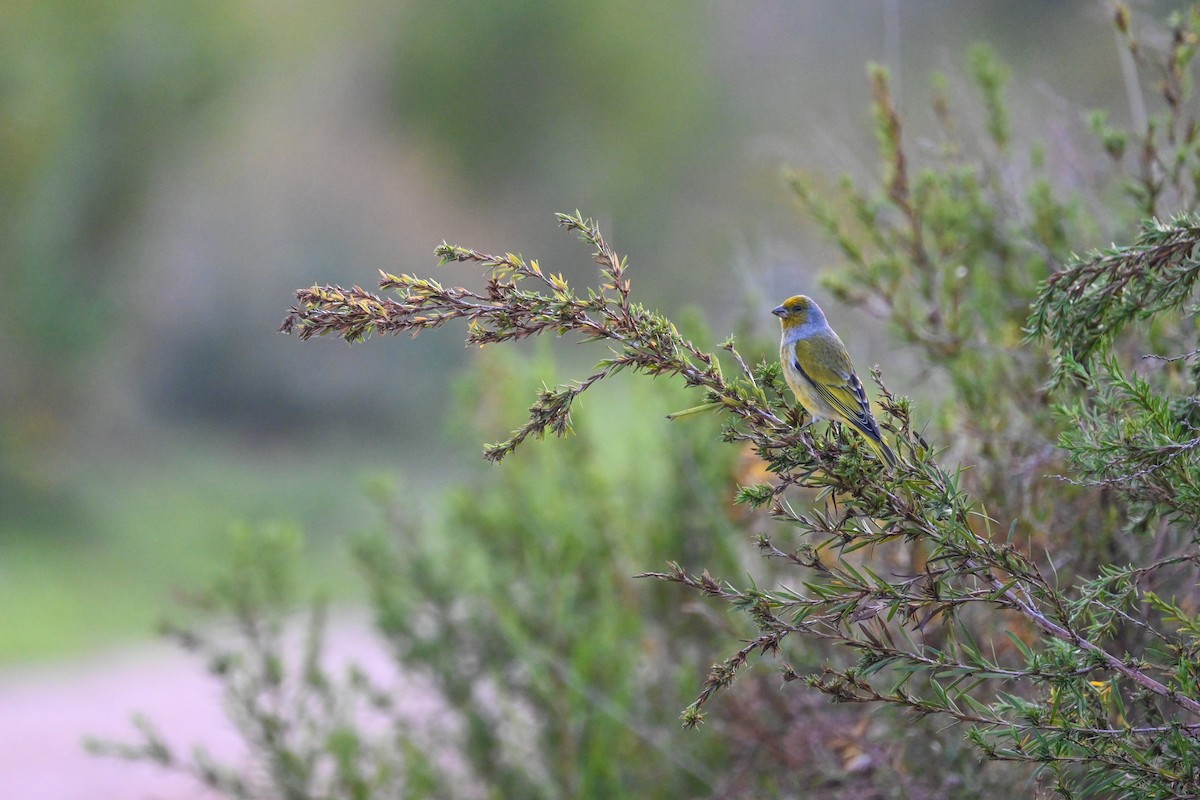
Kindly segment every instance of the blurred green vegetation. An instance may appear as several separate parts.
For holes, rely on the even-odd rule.
[[[671,744],[674,717],[706,663],[694,640],[712,625],[708,618],[665,613],[677,603],[669,589],[632,576],[670,558],[693,558],[738,572],[749,547],[736,536],[728,512],[735,452],[720,444],[715,418],[692,420],[685,436],[663,418],[688,400],[688,392],[665,381],[650,385],[624,384],[590,398],[576,418],[576,437],[550,440],[517,454],[501,468],[481,463],[464,485],[452,491],[441,534],[401,521],[399,541],[392,532],[364,543],[360,556],[384,633],[407,668],[433,682],[465,724],[466,753],[473,771],[498,797],[553,797],[680,796],[694,793],[711,782],[705,754]],[[528,403],[529,387],[557,372],[543,349],[532,361],[494,351],[464,389],[466,429],[512,425]],[[400,492],[389,501],[402,516],[408,493]]]
[[[483,4],[466,0],[417,0],[406,7],[404,32],[396,52],[393,113],[406,128],[434,140],[443,156],[480,191],[515,182],[548,197],[570,196],[577,204],[618,209],[634,241],[653,240],[652,231],[664,222],[657,210],[671,205],[670,196],[700,182],[690,174],[693,164],[728,153],[731,120],[721,120],[723,86],[712,73],[712,51],[701,45],[711,37],[711,18],[687,0],[670,0],[649,5],[630,0],[568,4],[539,0]]]
[[[3,313],[0,331],[10,348],[9,356],[37,360],[38,374],[68,378],[59,372],[102,341],[106,318],[114,312],[113,273],[120,268],[118,247],[125,227],[137,216],[147,177],[159,158],[187,128],[203,121],[204,108],[233,80],[244,60],[250,29],[237,23],[238,2],[210,3],[201,14],[190,7],[133,0],[87,5],[64,2],[6,4],[0,42],[0,168],[0,262],[4,263],[8,290],[0,301]]]
[[[249,30],[234,23],[238,2],[218,2],[201,13],[183,6],[128,0],[83,6],[67,2],[8,2],[0,32],[0,257],[6,289],[0,298],[0,483],[0,557],[7,573],[0,590],[12,604],[30,609],[14,639],[0,630],[0,656],[57,652],[66,645],[67,606],[74,600],[91,598],[74,609],[103,608],[110,591],[125,585],[142,597],[117,598],[97,628],[120,627],[121,609],[150,599],[152,588],[121,573],[111,585],[103,578],[72,580],[90,561],[101,537],[137,535],[104,528],[113,518],[91,516],[90,478],[115,479],[114,469],[85,472],[58,488],[45,486],[43,462],[56,456],[86,389],[87,359],[105,346],[116,315],[128,314],[127,301],[114,295],[123,276],[124,238],[140,211],[144,188],[154,166],[238,70]],[[44,526],[22,531],[35,508],[69,506],[77,554],[58,553],[67,543]],[[130,495],[130,486],[110,483],[105,490],[120,499]],[[43,524],[62,516],[52,513],[41,515]],[[71,593],[90,584],[91,592]]]
[[[527,443],[496,466],[480,462],[436,509],[419,505],[413,486],[380,475],[368,491],[384,519],[356,541],[357,566],[370,594],[378,632],[394,654],[398,686],[377,669],[335,671],[323,657],[323,613],[318,602],[299,650],[284,643],[312,586],[295,573],[295,538],[270,529],[241,531],[225,560],[227,573],[199,598],[204,621],[215,611],[232,626],[186,625],[173,632],[225,686],[231,717],[263,769],[261,777],[212,760],[146,726],[134,744],[93,743],[93,749],[189,772],[229,798],[309,797],[723,797],[800,796],[819,788],[822,797],[990,797],[1015,777],[1002,767],[981,768],[956,736],[882,710],[866,725],[857,707],[833,707],[803,691],[782,691],[775,669],[751,669],[721,699],[721,709],[701,730],[684,730],[678,717],[709,670],[714,653],[747,632],[737,617],[682,598],[676,586],[633,576],[675,559],[709,569],[717,579],[752,574],[766,586],[779,579],[783,565],[763,562],[749,534],[770,521],[732,502],[739,483],[762,478],[749,452],[721,441],[719,415],[692,415],[669,423],[664,415],[694,403],[697,394],[673,380],[616,380],[591,390],[575,410],[575,436]],[[489,347],[472,374],[458,382],[456,435],[474,441],[505,436],[529,403],[530,388],[562,372],[546,341],[529,354]],[[800,670],[820,669],[832,648],[813,641],[789,653],[789,664]]]
[[[138,263],[137,248],[159,210],[147,207],[163,170],[185,170],[223,142],[249,104],[265,102],[247,87],[348,35],[381,66],[380,93],[406,132],[438,143],[445,172],[507,182],[537,166],[530,180],[558,191],[589,185],[579,201],[602,196],[607,207],[629,206],[644,235],[652,234],[653,209],[685,174],[689,156],[711,143],[716,90],[693,43],[706,37],[707,18],[681,2],[636,15],[625,5],[588,2],[569,11],[557,4],[409,4],[398,24],[367,29],[371,15],[395,20],[380,4],[363,3],[353,13],[329,14],[317,3],[299,4],[283,20],[262,4],[221,1],[201,8],[121,0],[85,8],[63,2],[8,4],[0,31],[0,262],[8,290],[0,300],[0,599],[28,610],[17,625],[0,627],[0,660],[59,655],[152,627],[155,600],[203,570],[216,540],[237,520],[310,517],[315,505],[357,492],[353,447],[333,448],[323,466],[342,476],[332,481],[286,457],[303,446],[304,431],[338,415],[380,423],[383,397],[368,402],[304,391],[305,382],[256,339],[269,336],[270,321],[249,322],[240,307],[202,293],[222,281],[222,263],[189,264],[190,275]],[[356,243],[343,222],[331,217],[318,237],[298,231],[316,263],[353,260]],[[214,315],[187,320],[154,306],[189,289],[195,305],[214,302]],[[294,279],[251,283],[279,293],[252,299],[274,317]],[[207,254],[245,262],[244,271],[270,267],[230,243]],[[236,443],[264,432],[273,438],[257,457]],[[441,393],[414,386],[395,394],[428,403]],[[130,426],[151,430],[124,447],[121,430]],[[111,395],[110,374],[134,383]],[[514,71],[493,70],[496,58],[521,65]],[[459,40],[449,58],[438,41]],[[402,376],[388,376],[389,386],[412,384]],[[592,156],[581,163],[573,154],[579,145]],[[311,540],[328,539],[327,531],[308,530]]]
[[[0,568],[0,605],[17,610],[0,629],[0,663],[69,655],[117,640],[141,639],[154,630],[172,599],[195,588],[199,579],[226,563],[230,529],[271,520],[304,531],[303,580],[344,601],[362,597],[352,580],[351,560],[346,554],[346,538],[371,526],[371,516],[361,514],[361,487],[377,470],[365,465],[362,458],[335,451],[316,463],[302,464],[300,453],[259,456],[208,441],[178,437],[154,455],[131,458],[106,457],[103,470],[81,464],[70,471],[70,505],[53,509],[25,507],[22,515],[7,514]]]
[[[938,80],[931,108],[942,130],[933,148],[904,129],[887,70],[870,70],[881,177],[864,187],[848,176],[835,191],[793,172],[799,200],[844,256],[824,286],[859,312],[880,314],[920,361],[920,374],[943,374],[948,390],[936,405],[890,396],[881,406],[905,463],[896,473],[862,461],[834,429],[795,434],[775,420],[797,420],[770,368],[736,373],[739,386],[699,379],[674,354],[693,352],[663,317],[627,307],[621,291],[589,290],[586,303],[554,280],[546,296],[517,285],[516,274],[536,285],[544,273],[521,259],[446,245],[441,253],[495,270],[486,299],[411,276],[394,280],[402,300],[391,306],[360,290],[306,292],[284,330],[361,340],[370,331],[416,330],[467,319],[472,342],[489,344],[472,380],[460,430],[494,430],[529,401],[529,384],[553,379],[553,364],[498,356],[490,345],[553,331],[609,341],[615,363],[653,375],[686,375],[739,417],[719,436],[713,415],[662,423],[663,411],[694,405],[699,398],[672,383],[637,381],[620,398],[599,388],[601,374],[538,394],[526,430],[553,431],[564,401],[588,387],[575,438],[520,446],[501,469],[471,476],[432,525],[410,511],[410,492],[384,493],[391,531],[363,540],[359,552],[381,633],[392,645],[399,671],[430,684],[448,707],[430,744],[404,738],[385,771],[354,761],[347,770],[367,792],[412,769],[426,781],[440,751],[466,758],[463,772],[447,771],[413,796],[453,796],[458,785],[492,796],[661,796],[986,797],[1044,773],[1065,798],[1120,787],[1172,798],[1190,779],[1193,743],[1175,735],[1196,691],[1186,647],[1159,649],[1161,617],[1145,614],[1136,576],[1195,559],[1194,527],[1165,504],[1158,537],[1142,536],[1144,497],[1167,498],[1195,483],[1180,452],[1194,445],[1165,402],[1150,402],[1163,437],[1156,455],[1179,470],[1175,487],[1146,483],[1141,499],[1127,490],[1146,476],[1144,440],[1127,433],[1134,383],[1102,399],[1105,420],[1056,407],[1046,383],[1063,354],[1025,337],[1030,301],[1051,291],[1045,279],[1096,269],[1070,252],[1101,230],[1122,230],[1129,212],[1061,180],[1041,146],[1013,135],[1006,97],[1008,70],[987,47],[970,51],[969,70],[976,92],[964,108]],[[1183,113],[1200,16],[1174,30],[1161,96],[1147,126],[1125,134],[1163,162],[1183,165],[1169,181],[1093,143],[1091,168],[1146,207],[1195,208],[1195,122]],[[323,796],[314,760],[337,754],[309,729],[305,748],[264,742],[258,757],[279,766],[271,781],[301,797]],[[1170,356],[1160,383],[1178,393],[1196,327],[1186,323],[1174,335],[1136,331],[1115,355],[1132,360],[1158,342]],[[733,639],[683,720],[697,722],[709,697],[720,697],[697,736],[683,739],[663,707],[677,707],[715,639]],[[1096,487],[1057,480],[1079,423],[1113,441],[1084,466],[1115,477]],[[664,575],[697,591],[694,606],[630,579],[659,549],[689,564]],[[1000,761],[981,771],[955,728],[933,730],[887,713],[859,717],[856,706],[890,706],[961,723],[978,752]],[[620,287],[623,269],[589,221],[563,220],[597,250],[603,282]],[[1145,310],[1123,292],[1130,276],[1151,272],[1133,248],[1109,288],[1129,322]],[[763,669],[778,657],[784,682],[806,680],[841,708],[817,709],[799,686],[782,693]],[[752,443],[768,465],[746,468],[718,441]],[[1158,603],[1182,636],[1193,636],[1194,623],[1180,605]],[[744,543],[758,532],[768,562],[749,565]],[[746,612],[740,634],[709,602]],[[1195,233],[1191,223],[1175,256],[1190,267]],[[233,654],[263,650],[250,625],[248,640],[224,646]],[[727,507],[736,484],[760,514]],[[1096,705],[1097,688],[1107,684],[1118,712]],[[300,670],[291,679],[318,692],[325,683]],[[775,349],[746,335],[739,346],[754,354]],[[1111,590],[1114,563],[1136,578]],[[243,716],[276,726],[280,720],[245,707]],[[1173,305],[1192,297],[1192,284],[1179,281]],[[762,398],[760,417],[739,405],[745,397]],[[1081,303],[1073,285],[1060,300],[1066,310]],[[1166,584],[1196,599],[1188,577]],[[303,733],[304,716],[297,713],[283,723]],[[1095,401],[1095,385],[1086,379],[1080,395]],[[255,675],[226,678],[232,691]],[[1147,676],[1177,675],[1168,687]],[[1085,330],[1095,319],[1074,311]]]
[[[5,4],[0,32],[0,326],[0,600],[22,611],[20,621],[0,627],[0,660],[62,655],[151,629],[157,601],[204,572],[229,527],[239,521],[314,519],[317,507],[353,509],[367,446],[375,463],[409,470],[432,446],[457,346],[419,342],[397,359],[281,340],[270,333],[293,288],[320,278],[369,282],[372,268],[408,269],[469,217],[544,256],[570,253],[556,269],[589,269],[561,237],[536,238],[551,210],[587,206],[613,222],[651,303],[669,310],[719,297],[718,320],[757,315],[742,298],[808,282],[815,260],[793,242],[789,213],[772,206],[780,150],[808,150],[810,133],[839,140],[833,160],[853,160],[857,145],[837,127],[866,53],[877,49],[880,15],[848,32],[835,5],[788,9],[773,4],[697,6],[677,0],[648,7],[627,2],[407,3],[362,2],[344,5],[224,0],[199,6],[120,0],[94,4],[16,0]],[[905,36],[919,42],[931,20],[958,32],[984,13],[991,29],[1017,31],[1011,46],[1036,50],[1056,26],[1024,26],[1028,5],[1000,21],[995,10],[907,9]],[[751,269],[730,269],[742,237],[789,242]],[[314,562],[324,559],[334,525],[304,524]],[[313,429],[333,439],[320,466],[300,466]],[[396,222],[405,236],[371,238],[367,229]],[[482,197],[450,206],[435,189]],[[1112,87],[1111,72],[1092,68],[1087,79]],[[902,53],[923,68],[924,48]],[[787,234],[769,229],[784,218]]]
[[[888,367],[888,384],[902,392],[934,374],[946,387],[940,402],[912,405],[927,442],[908,433],[907,398],[886,406],[909,465],[897,475],[872,474],[824,427],[801,447],[774,445],[761,449],[785,483],[803,475],[771,511],[730,506],[739,483],[767,504],[776,497],[763,463],[722,441],[717,415],[662,420],[701,399],[674,383],[620,380],[588,390],[575,419],[576,437],[523,446],[498,469],[478,462],[456,481],[442,480],[428,452],[414,453],[412,470],[453,488],[432,513],[419,488],[374,479],[369,490],[386,518],[358,540],[358,565],[398,671],[445,705],[425,730],[403,715],[404,696],[321,671],[318,623],[299,662],[280,636],[306,582],[284,576],[293,537],[242,529],[232,560],[238,579],[218,584],[209,600],[236,620],[232,642],[199,629],[180,634],[228,687],[234,718],[268,774],[260,791],[240,792],[236,772],[211,771],[198,755],[189,769],[233,797],[399,796],[398,783],[412,796],[595,797],[650,796],[991,797],[1034,775],[1034,764],[978,764],[957,730],[843,703],[829,709],[792,681],[804,675],[835,700],[891,704],[977,723],[948,702],[935,671],[954,670],[952,690],[1017,740],[1035,705],[1063,738],[1076,733],[1053,716],[1073,712],[1082,732],[1116,724],[1089,705],[1097,686],[1081,649],[1072,663],[1006,596],[1020,580],[1030,603],[1087,607],[1087,589],[1060,596],[1057,590],[1099,566],[1155,560],[1157,543],[1131,534],[1121,500],[1046,477],[1067,467],[1056,444],[1068,423],[1044,389],[1055,354],[1022,337],[1039,282],[1072,262],[1071,250],[1129,221],[1095,189],[1020,135],[1006,97],[1008,70],[990,49],[976,48],[966,63],[975,91],[964,105],[952,80],[936,81],[931,111],[940,131],[933,144],[903,127],[894,84],[884,68],[871,71],[880,178],[864,187],[849,176],[836,191],[804,169],[793,174],[802,205],[844,256],[824,286],[863,319],[878,314],[919,363],[911,370]],[[393,60],[395,116],[434,139],[480,195],[517,176],[544,171],[562,187],[593,153],[580,143],[562,165],[545,148],[571,128],[557,113],[570,100],[557,84],[514,104],[517,88],[551,76],[590,88],[574,59],[612,70],[612,62],[571,28],[616,30],[626,23],[598,10],[575,17],[541,4],[495,7],[417,5],[407,19],[419,42]],[[458,408],[439,412],[462,442],[502,438],[518,423],[537,383],[556,379],[545,345],[522,358],[489,346],[463,381]],[[244,516],[260,517],[256,490],[290,502],[308,530],[353,532],[368,515],[303,479],[272,486],[269,471],[247,470],[213,487]],[[654,180],[605,167],[606,158],[628,165],[686,129],[712,98],[683,79],[680,115],[646,111],[666,132],[635,156],[612,141],[596,155],[601,173],[647,189]],[[619,136],[626,107],[638,119],[635,89],[618,79],[574,117],[603,136]],[[668,584],[631,578],[670,559],[702,574],[691,582],[705,595],[722,594],[751,619],[720,614],[706,597],[684,600]],[[701,687],[722,689],[701,731],[683,733],[675,717]],[[138,474],[116,480],[144,484],[165,509],[190,507],[197,486],[163,485]],[[1087,168],[1129,188],[1130,163],[1092,143]],[[150,568],[169,555],[146,543],[146,522],[124,568]],[[188,759],[151,736],[131,754],[177,767]],[[347,474],[316,447],[296,460],[312,477]],[[1052,558],[1053,587],[999,543]],[[391,717],[387,736],[374,739],[354,710],[366,705]],[[1112,652],[1148,653],[1145,630],[1102,641]],[[530,331],[518,307],[496,315],[498,328],[519,337]],[[756,533],[770,533],[783,549],[766,563],[749,549]],[[1099,634],[1063,614],[1061,643]],[[914,660],[893,667],[885,642],[913,644]],[[742,352],[773,358],[774,345],[739,335]],[[1007,573],[1015,580],[998,591],[978,589],[975,578]],[[1065,786],[1081,774],[1069,754],[1059,776]],[[762,400],[784,418],[778,385]],[[824,537],[821,553],[805,549],[804,532]],[[1194,207],[1194,187],[1187,177],[1175,189]],[[111,504],[85,494],[95,519]],[[627,50],[654,44],[637,35],[620,45]],[[799,584],[822,602],[803,600],[789,588]],[[438,769],[445,754],[459,757],[461,767]],[[713,668],[713,654],[743,648]],[[1174,37],[1190,59],[1193,37]],[[972,656],[989,648],[998,668]],[[457,96],[474,96],[474,106],[450,105]],[[1144,739],[1128,750],[1143,760]]]

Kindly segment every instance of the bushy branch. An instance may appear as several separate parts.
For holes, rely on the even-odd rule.
[[[1200,241],[1200,225],[1191,216],[1181,216],[1168,222],[1149,220],[1133,244],[1093,253],[1050,277],[1033,306],[1028,329],[1032,337],[1046,340],[1059,355],[1055,371],[1056,378],[1085,378],[1097,358],[1103,355],[1131,324],[1179,309],[1194,297],[1196,280],[1200,279],[1200,260],[1195,252]]]
[[[509,440],[487,447],[485,457],[498,462],[531,435],[541,437],[548,431],[560,436],[570,431],[572,402],[596,382],[628,368],[651,375],[676,375],[688,385],[705,389],[708,399],[763,430],[784,429],[789,426],[769,409],[765,395],[747,369],[743,381],[726,382],[719,361],[681,336],[672,322],[630,301],[626,264],[604,240],[594,223],[576,215],[559,214],[559,223],[596,249],[593,255],[601,269],[603,284],[580,298],[559,274],[543,272],[538,262],[511,253],[495,256],[444,243],[435,250],[443,265],[450,262],[477,262],[490,272],[484,292],[444,287],[438,282],[413,276],[381,273],[380,289],[401,292],[401,301],[382,299],[360,288],[314,287],[297,293],[298,302],[279,330],[305,338],[332,333],[352,343],[371,333],[419,333],[458,318],[468,324],[467,344],[480,346],[549,333],[560,336],[573,332],[586,341],[608,342],[612,356],[597,363],[597,371],[575,383],[541,391],[530,411],[530,418]],[[526,289],[526,281],[541,289]]]
[[[455,318],[467,321],[469,343],[482,344],[551,333],[607,342],[611,353],[587,379],[541,393],[528,421],[508,442],[487,448],[488,458],[500,458],[532,434],[568,431],[571,401],[587,388],[626,367],[652,375],[676,375],[727,416],[725,439],[750,444],[777,478],[776,482],[743,488],[740,500],[763,507],[800,537],[798,546],[779,547],[768,535],[758,539],[764,555],[807,571],[802,590],[745,588],[679,568],[648,575],[679,584],[744,610],[759,633],[711,672],[699,697],[684,713],[685,724],[696,725],[711,697],[730,684],[752,657],[778,656],[792,633],[839,643],[860,654],[857,667],[829,667],[805,681],[840,702],[883,702],[973,725],[978,743],[995,756],[1067,763],[1095,758],[1116,764],[1129,743],[1170,728],[1186,733],[1200,730],[1200,696],[1174,665],[1133,658],[1112,649],[1090,615],[1071,606],[1059,587],[1011,543],[981,534],[991,523],[960,485],[959,474],[941,467],[929,447],[909,429],[909,403],[884,391],[882,424],[893,433],[904,464],[894,476],[882,468],[855,439],[798,428],[802,415],[786,401],[773,364],[749,368],[730,341],[724,348],[736,357],[732,377],[726,376],[717,358],[684,339],[668,320],[631,302],[625,262],[614,254],[594,224],[576,214],[559,219],[592,247],[602,275],[601,285],[580,297],[560,278],[515,255],[494,256],[444,244],[436,251],[443,261],[471,261],[489,268],[487,289],[477,293],[410,276],[384,276],[380,287],[399,291],[399,301],[384,300],[359,289],[315,288],[303,290],[282,328],[306,336],[331,333],[356,341],[367,332],[416,333]],[[1127,686],[1154,711],[1142,721],[1099,725],[1101,714],[1061,706],[1062,691],[1083,699],[1104,681]],[[883,577],[854,554],[919,540],[929,551],[921,572],[907,577]],[[987,652],[971,635],[969,620],[982,613],[1003,614],[1031,626],[1033,633],[1004,652]],[[792,487],[814,490],[828,502],[798,512],[786,497]],[[1002,687],[1025,684],[1049,687],[1047,700],[1020,699]],[[784,679],[799,677],[785,665]]]
[[[939,453],[913,430],[910,401],[889,392],[876,369],[882,422],[902,463],[892,472],[838,426],[810,427],[782,384],[775,358],[746,359],[731,339],[710,352],[684,336],[669,319],[634,302],[628,264],[582,214],[558,215],[559,223],[589,246],[600,271],[599,285],[580,293],[536,261],[443,244],[435,251],[442,264],[468,262],[486,269],[485,288],[474,291],[418,276],[381,274],[380,291],[319,285],[302,291],[280,329],[302,338],[332,334],[354,343],[374,334],[420,333],[458,320],[466,323],[468,344],[483,346],[550,334],[603,344],[608,351],[584,378],[538,392],[526,422],[483,454],[497,462],[532,438],[570,433],[575,399],[622,370],[676,379],[699,393],[696,406],[671,418],[709,410],[721,416],[724,440],[754,452],[768,473],[738,488],[736,502],[769,516],[780,527],[755,539],[761,555],[796,582],[739,583],[672,562],[666,571],[643,573],[740,610],[752,628],[737,650],[712,667],[682,721],[699,725],[712,702],[756,660],[777,660],[784,683],[802,682],[840,704],[883,704],[962,725],[977,749],[991,759],[1042,765],[1062,797],[1194,798],[1200,790],[1200,636],[1194,593],[1200,511],[1200,368],[1193,326],[1174,324],[1193,304],[1199,224],[1187,216],[1147,223],[1134,244],[1075,258],[1082,231],[1105,230],[1051,184],[1039,146],[1021,164],[1004,94],[1009,73],[987,47],[975,47],[966,72],[978,91],[978,132],[958,124],[942,78],[931,101],[942,145],[931,163],[921,164],[905,146],[903,120],[883,68],[869,71],[881,168],[876,188],[862,190],[847,179],[832,193],[809,174],[788,173],[800,204],[839,248],[845,263],[826,284],[839,299],[880,315],[902,342],[948,379],[950,390],[929,437],[955,446]],[[1174,16],[1168,47],[1154,55],[1133,32],[1129,12],[1119,6],[1114,19],[1133,67],[1156,72],[1163,111],[1122,132],[1096,114],[1092,128],[1115,165],[1132,173],[1123,186],[1143,216],[1195,205],[1200,135],[1189,106],[1200,14]],[[796,638],[830,645],[827,664],[798,668]],[[142,756],[160,759],[162,750],[149,734]],[[1046,470],[1074,470],[1065,481],[1043,480]],[[1141,375],[1128,362],[1154,349]],[[397,570],[382,570],[375,586],[386,587]]]

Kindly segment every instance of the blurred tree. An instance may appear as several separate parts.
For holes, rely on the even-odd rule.
[[[725,126],[713,122],[720,105],[720,84],[712,79],[708,48],[710,16],[694,4],[678,0],[648,5],[627,0],[565,4],[542,0],[479,4],[465,0],[411,2],[395,62],[396,86],[393,107],[404,127],[437,143],[445,156],[481,187],[546,185],[551,194],[562,192],[577,202],[620,210],[626,240],[643,235],[663,221],[650,211],[662,208],[668,195],[688,189],[692,177],[684,170],[705,152],[716,155]]]
[[[201,7],[134,0],[89,4],[53,1],[6,3],[0,34],[0,258],[8,291],[0,299],[0,403],[6,410],[0,421],[0,496],[19,497],[14,485],[30,490],[30,452],[53,441],[77,397],[76,369],[104,341],[112,314],[120,314],[122,299],[112,295],[113,277],[122,267],[122,239],[138,215],[150,167],[181,137],[194,136],[209,104],[229,82],[246,54],[247,18],[239,13],[240,3],[224,0]]]

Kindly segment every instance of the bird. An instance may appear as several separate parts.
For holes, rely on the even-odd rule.
[[[856,373],[845,345],[829,324],[824,313],[814,300],[804,295],[795,295],[770,312],[780,318],[782,332],[780,355],[784,378],[801,405],[814,418],[846,423],[864,438],[869,447],[890,467],[896,467],[896,458],[883,439],[863,386]]]

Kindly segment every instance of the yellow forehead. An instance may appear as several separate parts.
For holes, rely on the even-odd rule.
[[[813,303],[809,297],[802,295],[797,295],[787,299],[782,305],[790,313],[794,313],[808,310],[812,307]]]

